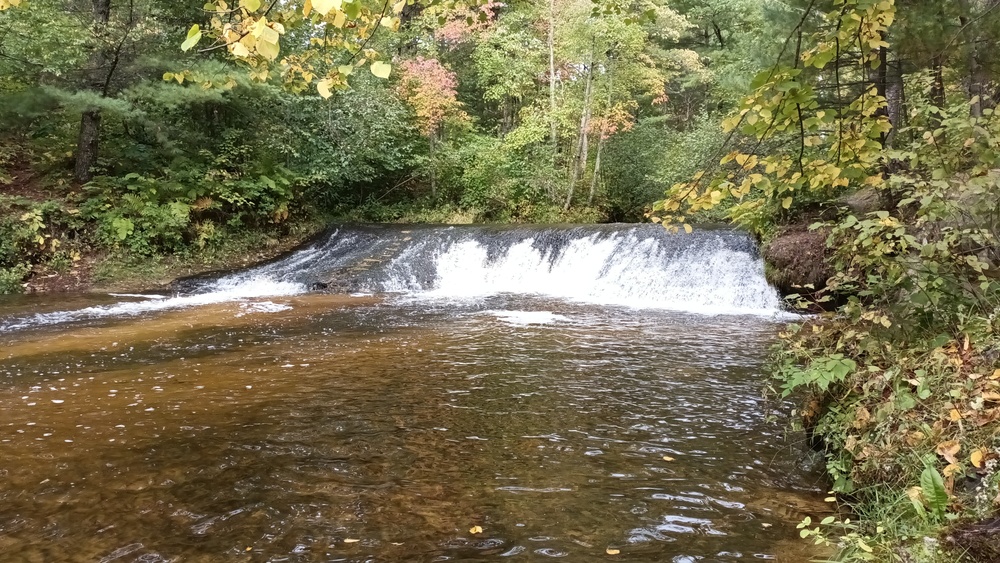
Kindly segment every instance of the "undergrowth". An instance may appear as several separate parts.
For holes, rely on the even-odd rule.
[[[855,518],[802,524],[802,536],[840,547],[839,561],[970,562],[996,561],[996,533],[984,529],[982,541],[967,531],[969,524],[997,516],[1000,508],[1000,294],[1000,122],[989,109],[980,117],[971,117],[967,103],[942,109],[915,99],[911,125],[899,134],[910,141],[882,156],[895,170],[886,177],[884,198],[895,205],[860,217],[847,213],[838,220],[812,226],[830,229],[836,275],[812,299],[841,303],[834,312],[788,328],[775,359],[776,393],[805,396],[801,416],[814,441],[824,449],[834,490]]]

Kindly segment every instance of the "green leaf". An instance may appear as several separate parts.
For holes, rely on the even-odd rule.
[[[202,34],[198,24],[194,24],[190,29],[187,35],[187,39],[181,44],[181,50],[186,52],[195,46],[200,41]]]
[[[349,19],[353,20],[357,19],[360,14],[361,6],[359,2],[345,2],[342,9],[346,15]]]
[[[259,9],[261,4],[260,0],[243,0],[243,5],[248,11],[253,12]]]
[[[392,69],[391,65],[382,61],[376,61],[372,63],[370,69],[372,74],[379,78],[386,79],[390,76],[391,70]]]
[[[927,466],[921,474],[920,479],[920,483],[924,498],[926,499],[928,507],[939,517],[943,516],[948,503],[949,497],[941,475],[934,467]]]
[[[128,219],[119,217],[114,219],[111,225],[117,239],[123,241],[134,232],[134,223]]]

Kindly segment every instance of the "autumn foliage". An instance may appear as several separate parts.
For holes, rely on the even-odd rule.
[[[464,122],[468,117],[457,98],[457,80],[455,74],[443,66],[437,59],[418,57],[400,64],[399,69],[401,77],[398,86],[398,93],[414,111],[418,127],[422,133],[430,137],[435,136],[446,120],[451,119]]]

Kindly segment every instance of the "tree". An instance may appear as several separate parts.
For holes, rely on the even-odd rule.
[[[401,75],[398,88],[400,95],[414,110],[419,129],[428,139],[430,155],[430,184],[432,197],[436,196],[436,177],[434,157],[446,120],[462,121],[468,118],[456,98],[456,82],[454,73],[443,67],[438,60],[419,57],[402,62],[399,66]]]

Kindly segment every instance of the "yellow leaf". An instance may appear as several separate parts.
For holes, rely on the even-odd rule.
[[[956,422],[960,421],[962,417],[960,412],[956,409],[952,409],[949,414],[949,417],[952,422]]]
[[[483,532],[483,530],[480,526],[476,525],[478,526],[474,526],[469,530],[470,534],[479,534]]]
[[[346,22],[346,17],[343,11],[338,11],[335,16],[334,21],[334,25],[339,28],[343,28]]]
[[[260,0],[242,0],[242,4],[248,11],[253,12],[259,9],[261,4]]]
[[[782,200],[782,204],[781,204],[784,209],[789,209],[793,201],[793,197],[787,197]]]
[[[328,14],[335,6],[334,0],[312,0],[312,8],[316,10],[319,13],[324,16]]]
[[[676,460],[675,459],[675,458],[668,456],[665,455],[661,457],[664,461],[668,461],[668,462]]]
[[[376,61],[372,63],[370,69],[372,74],[379,78],[386,79],[389,77],[392,68],[391,65],[382,61]]]
[[[322,80],[317,83],[317,88],[318,92],[324,99],[328,99],[332,94],[330,88],[332,81],[328,78]]]
[[[347,544],[351,544],[356,543],[360,541],[359,539],[347,538],[346,537],[343,541],[343,543]]]
[[[983,466],[985,454],[986,453],[984,449],[981,448],[974,451],[970,456],[970,460],[974,467],[978,468],[982,468]]]
[[[303,13],[304,17],[308,17],[312,10],[313,9],[311,0],[305,0],[303,7]]]
[[[242,58],[250,55],[250,53],[246,46],[241,43],[238,42],[230,44],[231,51],[234,56]]]
[[[280,39],[279,32],[271,27],[266,25],[263,25],[258,27],[259,32],[256,36],[261,42],[277,44]]]
[[[609,555],[616,555],[620,554],[620,550],[618,549],[610,548],[610,547],[606,549],[606,553]]]
[[[951,477],[961,472],[962,470],[961,466],[955,463],[951,463],[945,467],[942,473],[945,477]]]
[[[406,5],[406,0],[400,0],[394,4],[392,8],[393,13],[400,14]]]
[[[272,60],[276,59],[279,53],[279,45],[276,43],[267,42],[262,40],[256,44],[256,48],[257,52],[268,60]]]

